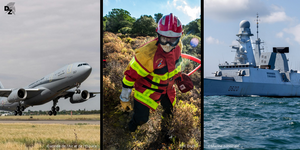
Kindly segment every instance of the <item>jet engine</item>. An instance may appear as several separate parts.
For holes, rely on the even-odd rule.
[[[14,89],[10,94],[7,99],[8,101],[8,102],[12,103],[14,102],[18,102],[22,100],[26,99],[27,95],[27,93],[25,89],[21,88],[19,89]]]
[[[70,101],[72,104],[76,103],[80,103],[85,101],[89,99],[90,97],[90,95],[88,91],[84,90],[79,93],[74,93],[72,97],[71,96]]]

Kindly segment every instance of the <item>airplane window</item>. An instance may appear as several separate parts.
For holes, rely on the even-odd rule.
[[[85,65],[90,65],[86,63],[82,63],[84,64],[79,64],[78,67]]]

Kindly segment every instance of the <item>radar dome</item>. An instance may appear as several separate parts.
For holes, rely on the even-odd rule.
[[[242,35],[253,36],[253,34],[252,34],[250,29],[250,25],[249,21],[245,20],[243,20],[240,22],[240,26],[239,33],[238,32],[237,36]]]
[[[250,28],[250,24],[249,21],[245,20],[242,20],[240,23],[240,28]]]

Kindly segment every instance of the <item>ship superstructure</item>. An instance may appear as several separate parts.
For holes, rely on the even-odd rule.
[[[240,22],[240,28],[238,34],[236,34],[239,45],[230,47],[235,50],[235,57],[233,62],[226,62],[222,64],[219,64],[219,70],[215,72],[213,77],[204,78],[204,96],[217,95],[244,96],[249,96],[253,95],[264,96],[295,97],[300,96],[300,74],[295,70],[289,70],[288,61],[285,53],[289,53],[289,47],[273,47],[273,52],[261,52],[261,40],[257,34],[257,38],[252,44],[250,37],[254,35],[251,33],[249,21],[244,20]],[[258,27],[258,21],[257,23],[257,29]],[[253,43],[254,47],[251,47]]]

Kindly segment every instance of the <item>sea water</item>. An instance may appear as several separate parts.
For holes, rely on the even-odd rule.
[[[281,98],[259,97],[241,97],[219,96],[208,96],[204,98],[204,149],[300,149],[300,98]]]

